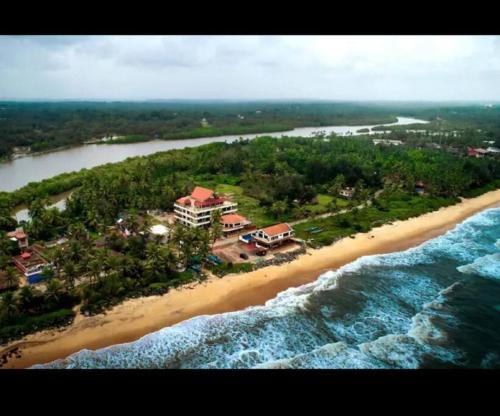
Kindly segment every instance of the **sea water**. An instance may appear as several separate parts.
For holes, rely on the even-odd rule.
[[[112,346],[95,351],[83,350],[68,357],[36,368],[357,368],[500,368],[500,209],[488,209],[466,220],[444,235],[409,250],[388,254],[363,257],[337,270],[325,273],[312,283],[282,292],[263,306],[252,307],[236,312],[196,317],[147,335],[134,342]]]

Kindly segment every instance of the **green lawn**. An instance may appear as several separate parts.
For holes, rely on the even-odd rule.
[[[312,215],[318,215],[323,214],[328,212],[328,204],[335,198],[326,194],[317,194],[317,204],[306,204],[305,207],[307,209],[311,212]],[[348,201],[344,199],[340,198],[336,198],[336,203],[339,210],[344,208],[348,205]]]
[[[239,212],[255,224],[258,228],[267,226],[276,223],[276,219],[267,213],[265,208],[259,206],[259,201],[256,199],[243,194],[243,190],[240,186],[223,184],[218,184],[214,190],[219,193],[231,194],[234,201],[238,203],[238,212]]]
[[[214,190],[218,193],[226,194],[230,194],[232,199],[233,200],[238,203],[238,212],[248,218],[255,226],[259,228],[274,224],[278,221],[271,215],[266,212],[266,208],[260,206],[258,200],[252,197],[243,194],[243,190],[241,186],[236,185],[237,181],[237,178],[229,175],[200,175],[194,177],[194,180],[197,185],[203,186]]]

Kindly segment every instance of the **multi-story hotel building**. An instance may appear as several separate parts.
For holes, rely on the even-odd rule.
[[[174,203],[174,212],[176,221],[190,227],[201,227],[208,226],[211,222],[211,216],[214,211],[220,211],[222,215],[235,213],[237,210],[237,204],[215,194],[215,191],[198,186],[192,191],[191,195],[180,198]]]

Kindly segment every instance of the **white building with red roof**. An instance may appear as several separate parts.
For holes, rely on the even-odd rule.
[[[178,199],[174,204],[174,213],[176,221],[193,228],[207,226],[211,223],[212,213],[215,211],[220,211],[222,215],[231,214],[237,212],[237,204],[223,197],[219,196],[212,190],[198,186],[196,186],[190,195]]]
[[[253,240],[259,245],[266,247],[273,247],[281,244],[289,239],[293,238],[294,234],[294,230],[289,224],[285,223],[280,223],[255,231],[252,235]]]

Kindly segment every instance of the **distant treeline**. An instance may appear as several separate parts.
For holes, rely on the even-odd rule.
[[[218,135],[284,131],[300,126],[346,125],[390,123],[396,120],[397,109],[356,103],[290,102],[243,102],[180,101],[172,102],[0,102],[0,159],[11,155],[14,147],[29,146],[33,152],[80,144],[87,141],[113,135],[141,137],[141,141],[152,139],[179,139]],[[124,142],[131,142],[130,138]]]

